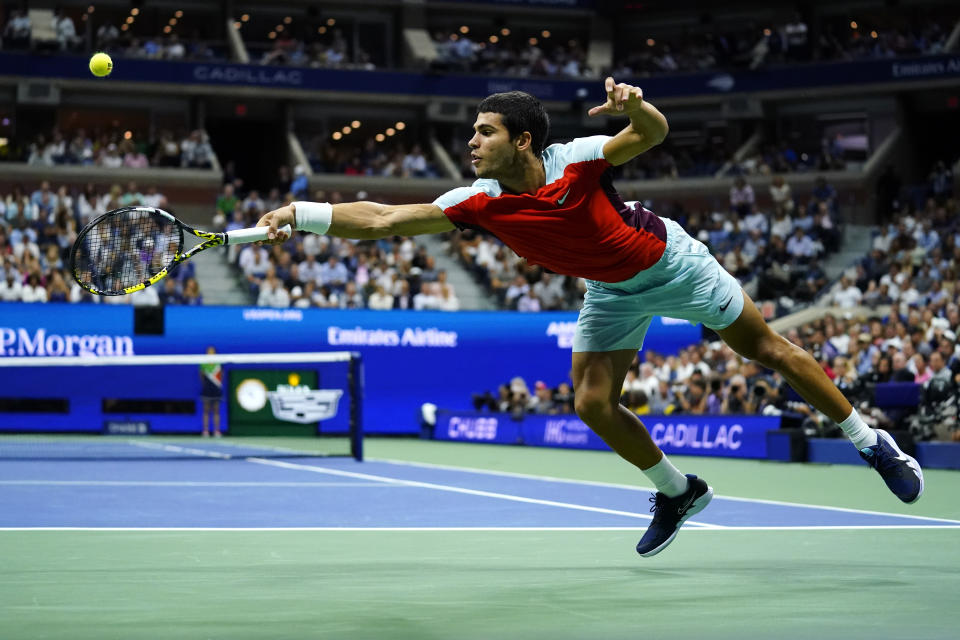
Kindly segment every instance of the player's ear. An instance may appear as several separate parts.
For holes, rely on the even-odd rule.
[[[532,142],[532,136],[529,131],[524,131],[515,139],[515,143],[517,151],[524,151],[531,148]]]

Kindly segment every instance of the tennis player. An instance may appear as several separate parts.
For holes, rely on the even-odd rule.
[[[638,467],[655,486],[652,520],[636,549],[643,556],[653,556],[672,542],[683,522],[706,507],[714,492],[701,477],[681,473],[659,449],[637,416],[619,404],[622,382],[654,315],[681,318],[710,327],[741,356],[778,371],[805,400],[836,422],[895,495],[907,504],[918,500],[923,490],[923,473],[915,460],[903,452],[886,432],[870,428],[807,352],[772,331],[737,281],[723,269],[704,244],[691,237],[674,221],[659,217],[636,202],[624,202],[612,185],[609,168],[625,163],[663,141],[669,130],[665,116],[643,97],[641,88],[605,79],[606,103],[589,109],[589,116],[625,116],[630,123],[615,136],[592,136],[546,147],[550,120],[541,102],[524,92],[497,93],[478,104],[473,136],[468,143],[477,179],[472,186],[453,189],[431,203],[399,205],[358,202],[337,204],[296,202],[263,215],[257,226],[269,226],[268,238],[275,243],[288,239],[278,228],[288,223],[296,229],[347,238],[366,239],[445,232],[454,229],[480,228],[496,236],[528,262],[554,272],[588,280],[574,340],[572,360],[576,413],[622,457]]]

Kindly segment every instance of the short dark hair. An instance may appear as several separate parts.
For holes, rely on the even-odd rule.
[[[550,126],[549,117],[542,103],[535,97],[525,92],[519,91],[512,91],[501,93],[493,94],[481,101],[477,108],[477,113],[499,113],[502,117],[502,121],[512,140],[526,131],[531,134],[531,147],[534,153],[539,159],[542,155],[548,135]]]

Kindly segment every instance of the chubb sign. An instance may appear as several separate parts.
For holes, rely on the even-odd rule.
[[[49,333],[43,328],[30,329],[22,327],[0,327],[0,356],[121,356],[134,355],[133,340],[128,336],[115,336],[99,334],[69,334]]]

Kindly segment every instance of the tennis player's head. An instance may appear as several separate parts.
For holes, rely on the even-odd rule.
[[[549,132],[549,117],[541,102],[530,94],[518,90],[488,96],[477,106],[477,116],[474,126],[474,135],[469,142],[472,163],[478,177],[495,179],[518,169],[528,160],[541,158]]]

